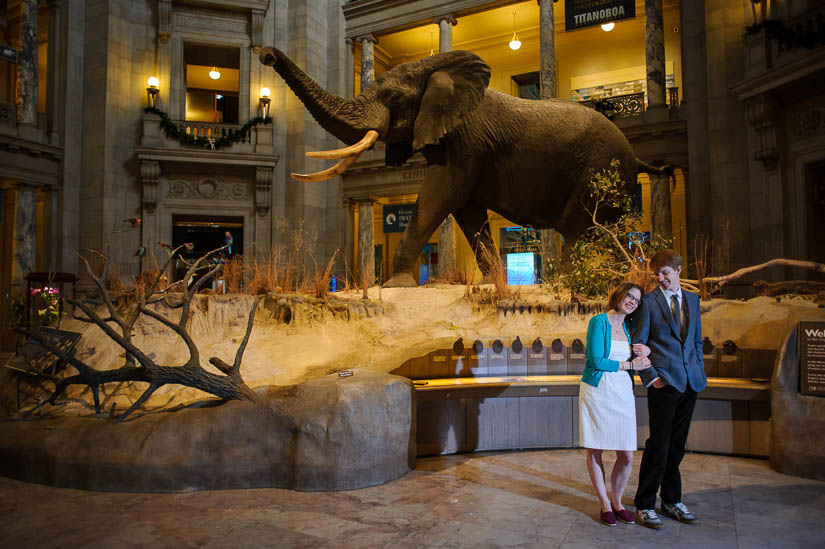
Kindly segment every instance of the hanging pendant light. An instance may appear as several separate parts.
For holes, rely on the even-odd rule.
[[[615,22],[609,22],[601,25],[602,30],[606,32],[608,32],[612,31],[615,26]]]
[[[516,32],[516,12],[513,12],[513,18],[514,22],[513,25],[514,31],[513,36],[509,44],[510,49],[514,51],[518,50],[521,46],[521,42],[518,38]]]
[[[219,72],[217,67],[213,67],[211,71],[209,73],[209,77],[214,80],[216,80],[220,78],[221,77],[221,73]]]

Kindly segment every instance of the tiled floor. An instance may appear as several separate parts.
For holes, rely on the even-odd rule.
[[[597,522],[599,507],[591,490],[580,449],[460,455],[420,459],[416,471],[387,485],[347,492],[311,493],[269,489],[169,494],[102,493],[53,488],[0,478],[0,547],[382,547],[704,547],[825,547],[825,483],[773,473],[766,461],[703,455],[687,455],[682,466],[686,502],[700,519],[699,525],[687,526],[665,518],[665,529],[657,531],[623,523],[611,529]],[[631,507],[640,455],[637,451],[633,474],[624,501]]]

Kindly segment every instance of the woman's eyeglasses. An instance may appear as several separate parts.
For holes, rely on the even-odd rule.
[[[628,293],[628,294],[625,295],[625,298],[629,300],[635,304],[638,305],[640,304],[640,299],[635,297],[634,295]]]

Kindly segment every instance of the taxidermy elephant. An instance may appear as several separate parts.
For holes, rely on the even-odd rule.
[[[411,286],[416,284],[411,274],[422,248],[444,219],[451,213],[476,253],[476,258],[484,275],[490,271],[478,243],[494,250],[486,210],[495,211],[514,223],[539,229],[554,228],[572,242],[592,223],[582,204],[592,172],[607,168],[612,159],[620,160],[622,180],[635,186],[638,171],[659,174],[663,171],[638,160],[623,133],[601,113],[570,101],[553,99],[536,101],[517,98],[487,88],[491,68],[473,52],[452,51],[397,66],[377,77],[359,96],[349,99],[330,94],[297,67],[282,51],[265,47],[260,54],[261,62],[274,68],[323,128],[351,147],[307,154],[317,158],[344,158],[340,163],[318,174],[292,176],[309,182],[327,179],[343,172],[378,139],[386,143],[385,164],[401,167],[414,152],[422,152],[428,165],[413,215],[393,259],[394,275],[386,286]]]

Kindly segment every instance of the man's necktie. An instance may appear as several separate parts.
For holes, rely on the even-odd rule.
[[[678,297],[675,293],[671,297],[671,310],[674,320],[679,328],[680,337],[684,340],[685,336],[685,327],[682,318]]]

